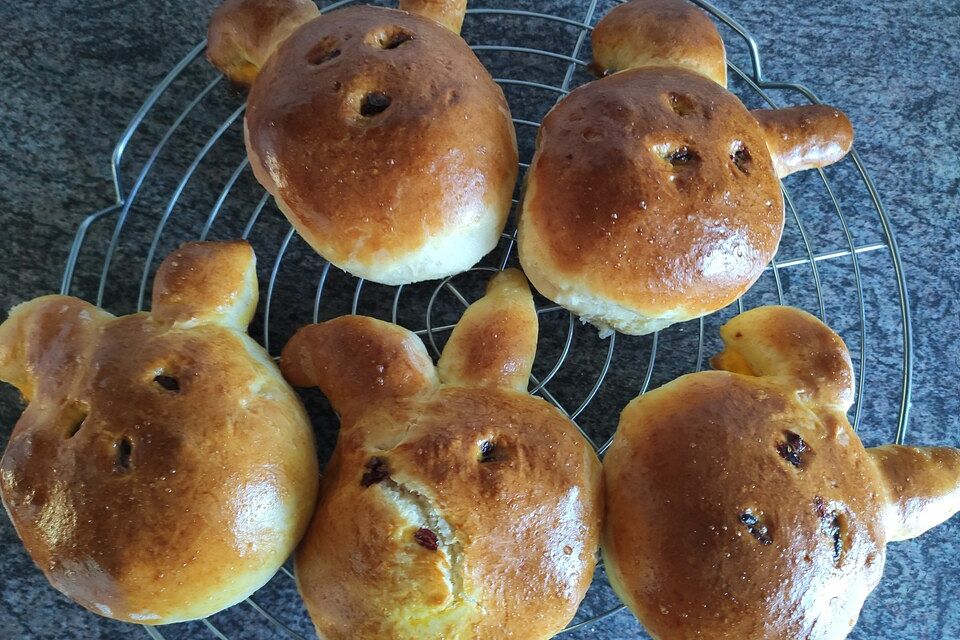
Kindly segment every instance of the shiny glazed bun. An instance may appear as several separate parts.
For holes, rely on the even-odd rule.
[[[460,37],[426,17],[375,7],[353,7],[329,13],[297,30],[268,61],[250,91],[245,123],[247,146],[254,172],[304,239],[324,258],[355,275],[388,285],[448,276],[471,267],[497,244],[508,214],[518,166],[514,129],[503,93]]]
[[[607,508],[603,544],[606,571],[616,591],[656,640],[743,638],[834,640],[845,638],[856,621],[864,600],[882,578],[886,543],[916,536],[960,510],[960,450],[893,446],[865,449],[845,418],[854,396],[853,368],[842,340],[815,317],[790,307],[761,307],[737,316],[720,330],[726,348],[712,363],[721,370],[687,375],[635,399],[624,411],[604,464]]]
[[[313,0],[225,0],[213,13],[208,28],[206,55],[210,62],[220,70],[234,83],[247,86],[251,85],[265,62],[281,43],[302,25],[319,16],[320,12]]]
[[[820,105],[751,112],[725,88],[725,53],[718,32],[704,13],[683,0],[634,0],[613,10],[599,22],[593,34],[595,55],[601,70],[623,70],[574,90],[548,113],[540,129],[537,149],[527,176],[518,229],[519,255],[526,274],[541,293],[604,331],[644,334],[716,311],[736,300],[754,283],[776,252],[783,226],[784,209],[778,176],[839,161],[852,145],[852,127],[841,111]]]
[[[527,180],[519,226],[519,255],[528,278],[542,294],[601,328],[639,335],[722,308],[738,297],[758,278],[776,250],[784,223],[783,198],[761,127],[737,98],[704,76],[678,68],[654,67],[621,72],[576,89],[548,113],[542,125],[539,144]]]
[[[295,386],[320,386],[342,419],[339,441],[323,480],[316,513],[296,556],[296,574],[300,590],[321,639],[445,639],[550,638],[571,620],[594,572],[602,509],[601,467],[592,449],[568,419],[544,400],[530,396],[526,390],[537,341],[537,316],[527,284],[518,270],[511,270],[494,277],[485,296],[469,308],[453,332],[436,369],[418,336],[400,327],[364,316],[347,316],[301,329],[284,348],[280,366]]]
[[[152,312],[116,317],[79,299],[63,296],[43,296],[14,308],[0,328],[0,378],[18,387],[28,404],[15,427],[0,464],[0,493],[11,519],[29,554],[56,589],[97,614],[128,622],[166,624],[208,616],[247,597],[272,577],[299,541],[314,507],[318,474],[311,427],[299,401],[266,353],[243,332],[257,304],[257,286],[253,252],[246,242],[186,244],[161,264],[154,285]]]

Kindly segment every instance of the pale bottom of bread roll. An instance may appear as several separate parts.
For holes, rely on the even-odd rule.
[[[598,328],[600,337],[605,339],[616,331],[630,335],[645,335],[662,329],[675,323],[698,317],[683,309],[675,309],[661,312],[654,317],[644,315],[636,310],[617,303],[609,299],[584,290],[573,282],[558,285],[551,280],[543,277],[543,272],[529,259],[524,259],[525,272],[529,280],[539,292],[550,300],[576,314],[582,322],[589,323]]]
[[[493,206],[474,213],[472,224],[458,225],[439,235],[431,236],[416,250],[399,255],[386,252],[370,255],[361,246],[357,250],[365,255],[363,261],[350,256],[343,260],[330,260],[334,265],[355,276],[383,284],[393,286],[443,278],[469,270],[487,254],[495,248],[500,239],[503,223]],[[309,238],[305,238],[317,252],[324,256],[321,238],[316,246]]]

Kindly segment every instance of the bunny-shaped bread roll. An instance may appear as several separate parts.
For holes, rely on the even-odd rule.
[[[116,317],[77,298],[48,295],[17,306],[0,328],[0,379],[15,385],[29,403],[14,429],[0,464],[0,493],[12,521],[30,555],[56,589],[97,614],[129,622],[164,624],[208,616],[241,600],[270,579],[295,547],[308,523],[317,493],[317,465],[311,428],[301,404],[266,353],[244,333],[258,301],[253,251],[246,242],[210,243],[186,244],[162,262],[154,283],[152,312]]]
[[[319,18],[299,0],[226,0],[211,19],[208,58],[232,78],[252,84],[245,116],[245,140],[253,172],[303,238],[325,259],[354,275],[385,284],[397,285],[448,276],[468,269],[496,246],[506,223],[518,171],[518,153],[513,123],[504,94],[459,34],[466,0],[404,0],[400,5],[416,13],[371,6],[356,6],[334,11]]]
[[[520,260],[530,281],[542,294],[607,332],[615,330],[630,334],[644,334],[715,311],[734,301],[755,282],[776,252],[784,225],[784,202],[778,177],[839,161],[851,148],[853,132],[849,121],[839,110],[820,105],[750,112],[726,87],[725,54],[719,32],[703,12],[684,0],[635,0],[616,7],[598,23],[592,35],[595,64],[601,72],[620,71],[572,91],[547,114],[539,133],[537,149],[527,176],[518,229]]]
[[[743,638],[834,640],[845,638],[855,623],[866,596],[877,586],[883,572],[886,543],[916,536],[960,510],[960,451],[952,448],[917,448],[894,445],[865,449],[845,418],[854,396],[854,375],[847,349],[839,337],[815,317],[790,307],[761,307],[736,316],[720,330],[726,349],[712,361],[719,370],[687,375],[633,400],[623,412],[618,429],[604,462],[607,510],[603,540],[604,565],[616,591],[656,640]]]
[[[595,565],[602,510],[600,462],[587,442],[559,410],[525,391],[537,343],[537,316],[527,284],[518,270],[508,270],[491,280],[486,296],[470,306],[454,330],[435,369],[419,337],[401,327],[367,317],[347,316],[301,329],[284,348],[280,367],[295,386],[320,386],[342,418],[337,446],[322,481],[317,511],[296,557],[297,583],[320,637],[334,640],[446,638],[450,639],[549,638],[563,628],[574,614],[589,585]]]

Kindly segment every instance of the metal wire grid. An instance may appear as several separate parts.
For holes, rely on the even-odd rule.
[[[875,242],[858,245],[831,178],[821,169],[816,174],[832,210],[822,217],[835,217],[842,231],[845,246],[815,254],[809,230],[810,220],[802,217],[789,190],[783,189],[789,217],[798,233],[802,254],[794,257],[777,256],[768,269],[778,303],[789,303],[785,294],[787,274],[794,267],[809,268],[815,294],[814,311],[825,319],[826,308],[821,266],[837,259],[849,259],[856,305],[858,386],[852,423],[857,427],[861,421],[867,357],[868,317],[860,255],[876,251],[885,252],[895,280],[902,346],[901,379],[895,442],[904,441],[910,405],[912,356],[910,313],[901,263],[890,222],[871,179],[855,149],[847,161],[865,190],[870,206],[881,224],[882,237]],[[118,275],[118,254],[133,207],[169,143],[192,115],[224,80],[219,75],[202,86],[161,134],[141,165],[130,187],[125,189],[121,167],[132,142],[156,104],[195,62],[202,65],[205,40],[194,47],[151,92],[115,145],[111,163],[116,203],[86,217],[78,228],[63,275],[61,293],[69,294],[91,229],[99,223],[113,220],[96,287],[96,304],[102,304],[110,278],[131,277],[129,272]],[[532,376],[530,391],[552,402],[573,421],[601,456],[610,445],[612,435],[600,439],[577,422],[608,381],[618,344],[638,346],[647,354],[639,385],[632,386],[629,396],[644,392],[653,381],[660,334],[638,339],[615,335],[604,341],[592,338],[600,359],[594,380],[580,380],[585,395],[575,404],[558,400],[548,387],[571,361],[575,333],[582,331],[573,315],[550,303],[537,306],[541,319],[555,318],[559,330],[553,337],[557,353],[551,364],[538,363],[541,376]],[[472,47],[481,56],[486,52],[515,56],[521,61],[545,57],[564,63],[564,72],[557,85],[515,77],[495,78],[504,88],[515,87],[546,92],[558,99],[567,94],[578,76],[585,81],[587,37],[598,15],[598,0],[590,0],[581,20],[520,9],[473,8],[468,11],[467,25],[479,19],[541,21],[575,28],[574,45],[569,53],[511,45],[479,44]],[[150,240],[136,295],[136,309],[143,307],[163,235],[187,186],[212,151],[241,120],[246,105],[239,105],[217,126],[174,185]],[[780,90],[819,103],[815,94],[802,85],[765,80],[757,44],[740,24],[705,0],[693,0],[741,39],[750,61],[747,71],[730,61],[731,78],[745,85],[761,102],[777,107],[769,92]],[[441,347],[438,340],[455,325],[456,312],[448,323],[435,320],[441,294],[447,294],[462,311],[471,301],[454,275],[431,287],[424,311],[425,325],[415,330],[438,357]],[[301,322],[320,320],[322,304],[332,296],[334,286],[341,294],[352,285],[350,312],[359,312],[364,280],[347,278],[324,262],[312,294],[312,318],[302,318]],[[270,263],[262,305],[262,343],[271,353],[271,314],[277,312],[278,277],[296,233],[289,224]],[[233,169],[213,203],[198,235],[201,239],[209,236],[227,200],[242,176],[250,172],[246,157]],[[489,273],[515,263],[515,229],[511,226],[493,255],[471,271],[484,281]],[[304,638],[251,597],[244,604],[284,637]],[[400,323],[399,316],[413,304],[403,293],[411,288],[400,286],[378,297],[389,301],[388,319]],[[244,224],[241,236],[252,239],[269,203],[269,195],[262,190]],[[622,610],[622,604],[579,616],[563,633],[578,631]],[[693,323],[698,333],[694,371],[704,367],[706,326],[711,320],[701,319]],[[540,124],[532,119],[514,118],[519,137],[531,138]],[[215,639],[228,640],[231,636],[210,619],[199,622]],[[167,640],[162,629],[145,626],[146,633],[156,640]],[[322,9],[326,12],[355,1],[341,0]],[[285,566],[278,575],[292,581],[293,575]],[[731,312],[742,312],[746,304],[740,299]],[[520,162],[522,171],[530,165]]]

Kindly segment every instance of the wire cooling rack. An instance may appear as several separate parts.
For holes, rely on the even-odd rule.
[[[390,288],[352,278],[323,261],[300,239],[253,177],[242,142],[243,100],[204,59],[205,42],[198,43],[155,87],[119,139],[111,157],[116,203],[86,217],[78,228],[63,276],[61,293],[83,296],[119,314],[142,309],[148,300],[152,276],[161,258],[182,241],[199,238],[247,237],[257,250],[262,299],[250,332],[275,356],[296,327],[346,313],[364,313],[402,324],[421,336],[435,356],[464,308],[480,295],[490,272],[516,264],[514,217],[496,250],[472,271],[436,282]],[[538,298],[541,333],[530,391],[549,400],[574,421],[601,455],[609,445],[619,411],[635,395],[684,373],[703,369],[707,356],[720,349],[716,330],[726,319],[748,307],[777,302],[803,307],[829,322],[846,340],[859,376],[852,417],[855,428],[869,415],[866,437],[903,442],[908,418],[912,359],[910,315],[901,262],[889,220],[872,181],[855,150],[839,165],[790,177],[784,189],[788,220],[778,255],[755,286],[738,302],[710,317],[674,326],[652,336],[599,338],[597,332],[551,302]],[[553,14],[538,12],[535,0],[510,0],[509,7],[470,8],[462,33],[504,89],[515,117],[523,173],[532,155],[538,123],[549,108],[574,87],[588,81],[589,31],[616,0],[552,1]],[[284,567],[267,586],[238,606],[203,621],[144,629],[155,640],[186,638],[313,638],[313,629],[297,595],[290,568]],[[803,85],[765,80],[756,43],[740,24],[705,0],[693,0],[717,19],[727,43],[732,88],[750,108],[820,101]],[[603,620],[624,614],[600,567],[579,613],[564,633],[568,637],[603,636]],[[319,393],[307,391],[304,398],[316,426],[321,459],[326,460],[335,442],[336,420]],[[645,637],[637,624],[627,619],[636,638]],[[322,8],[326,12],[351,3],[346,0]]]

